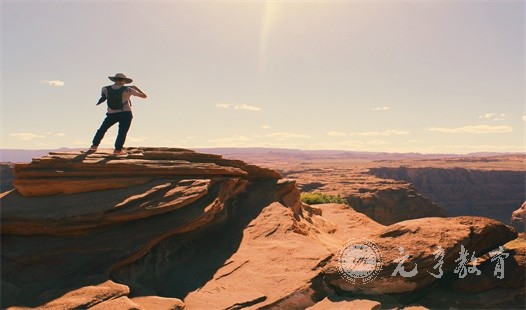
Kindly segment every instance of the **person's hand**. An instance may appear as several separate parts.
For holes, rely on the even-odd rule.
[[[142,93],[143,93],[137,86],[133,85],[129,87],[131,87],[132,88]]]

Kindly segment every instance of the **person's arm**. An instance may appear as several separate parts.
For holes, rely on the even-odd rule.
[[[147,98],[147,95],[141,90],[136,86],[132,85],[134,86],[129,86],[132,90],[132,94],[139,97],[143,98]]]
[[[97,105],[97,106],[103,102],[107,99],[106,93],[104,92],[104,88],[101,92],[101,96],[96,105]]]

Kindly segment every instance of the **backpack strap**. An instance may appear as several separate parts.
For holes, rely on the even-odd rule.
[[[124,85],[120,88],[122,88],[122,94],[130,89],[129,88],[128,86],[124,86]],[[130,107],[132,106],[131,102],[131,98],[128,98],[127,102],[129,102]],[[123,104],[125,104],[124,102]]]

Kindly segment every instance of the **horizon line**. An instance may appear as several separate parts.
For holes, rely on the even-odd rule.
[[[408,154],[431,155],[462,155],[479,154],[526,155],[526,151],[522,152],[518,151],[480,151],[460,153],[451,152],[447,153],[438,153],[411,151],[404,152],[388,151],[372,151],[354,150],[332,149],[307,149],[293,148],[271,147],[264,147],[256,146],[252,147],[248,146],[244,147],[240,146],[224,146],[202,147],[187,147],[165,146],[131,146],[126,148],[152,147],[167,148],[177,148],[193,150],[212,149],[232,149],[247,150],[251,149],[270,150],[296,151],[301,152],[331,152],[354,153],[383,154]],[[46,151],[69,150],[83,150],[88,148],[57,147],[55,148],[0,148],[0,152],[7,151]],[[100,147],[100,149],[112,149],[112,147]]]

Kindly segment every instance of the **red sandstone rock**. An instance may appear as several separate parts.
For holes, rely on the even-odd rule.
[[[29,164],[15,164],[15,171],[17,178],[14,182],[15,187],[23,196],[40,196],[60,194],[68,194],[109,189],[123,188],[145,183],[154,179],[162,178],[207,177],[243,177],[249,179],[277,179],[282,178],[280,174],[272,170],[247,164],[242,161],[223,159],[218,155],[196,153],[190,150],[176,149],[130,148],[126,157],[105,153],[59,152],[53,152],[46,157],[35,159]]]
[[[427,198],[422,196],[409,183],[393,180],[388,180],[377,177],[370,173],[368,166],[373,166],[377,163],[345,163],[337,162],[304,161],[298,162],[273,163],[268,165],[280,170],[285,177],[297,180],[299,188],[305,192],[321,192],[325,194],[339,195],[347,201],[353,209],[366,215],[377,222],[386,225],[392,224],[401,221],[415,218],[445,216],[445,211],[440,207]]]
[[[111,301],[118,300],[118,305],[124,305],[126,297],[129,293],[129,288],[124,285],[116,283],[110,280],[104,282],[99,284],[87,286],[72,290],[63,295],[44,304],[38,306],[38,309],[48,310],[69,309],[85,309],[89,308],[100,309],[110,309],[108,308],[119,309],[115,307],[107,307],[113,305],[117,305]],[[21,309],[26,309],[28,308],[14,306],[9,308],[10,310]],[[103,303],[106,307],[97,307]]]
[[[511,220],[511,226],[512,226],[519,232],[523,232],[525,231],[526,219],[526,202],[524,202],[519,209],[518,209],[512,213]]]
[[[375,279],[365,284],[358,280],[354,285],[339,275],[337,267],[337,258],[327,267],[325,274],[331,284],[344,290],[359,293],[376,295],[390,293],[398,293],[414,291],[431,283],[437,279],[429,273],[438,274],[438,269],[433,268],[438,261],[433,254],[439,245],[443,249],[445,254],[442,269],[445,274],[451,272],[457,266],[455,260],[460,257],[461,244],[468,251],[470,260],[472,254],[477,257],[517,237],[517,233],[511,228],[497,221],[479,217],[456,217],[454,218],[427,218],[404,221],[390,226],[370,236],[368,240],[376,244],[379,249],[382,262],[381,270]],[[404,250],[403,255],[409,255],[404,264],[405,270],[412,271],[416,264],[418,273],[411,277],[403,277],[399,274],[392,276],[398,265],[397,259],[401,257],[400,246]]]
[[[94,276],[103,277],[138,260],[164,240],[172,236],[182,236],[187,240],[192,240],[223,225],[237,214],[260,212],[263,207],[280,202],[280,209],[292,219],[285,220],[291,227],[302,218],[301,205],[294,181],[277,182],[281,175],[270,170],[247,165],[240,161],[223,160],[217,155],[198,154],[193,151],[142,148],[131,150],[131,158],[115,157],[110,154],[54,153],[25,165],[17,165],[18,190],[1,196],[2,220],[2,306],[42,305],[55,302],[59,305],[69,305],[68,293],[61,299],[55,294],[62,291],[77,295],[77,291],[92,290],[80,280]],[[133,301],[122,294],[100,304],[99,308],[117,307],[142,303]],[[120,174],[118,186],[103,180],[99,176],[116,177]],[[313,268],[324,258],[314,255],[307,265]],[[303,284],[310,278],[308,274],[296,282]],[[319,253],[330,255],[323,247],[319,247]],[[21,193],[44,196],[24,197]],[[38,183],[50,186],[34,187]],[[139,178],[141,184],[133,184]]]
[[[524,163],[521,170],[514,171],[508,168],[500,170],[484,170],[470,169],[470,162],[466,161],[465,166],[446,169],[432,166],[421,168],[403,166],[399,167],[381,167],[371,169],[371,173],[377,176],[411,183],[418,192],[444,208],[450,216],[468,215],[489,217],[507,223],[513,210],[524,201],[526,184]]]
[[[116,156],[102,152],[88,155],[80,153],[53,153],[28,165],[19,165],[21,190],[0,195],[2,232],[1,307],[99,308],[175,309],[182,308],[307,308],[335,293],[334,287],[348,289],[332,270],[333,256],[344,241],[350,238],[368,238],[377,242],[387,254],[402,244],[413,256],[407,264],[415,263],[430,269],[432,245],[441,244],[449,255],[443,268],[451,272],[451,261],[460,244],[479,254],[514,237],[514,232],[502,224],[488,219],[470,217],[450,219],[436,218],[408,221],[389,226],[379,224],[348,206],[335,204],[308,206],[301,203],[295,181],[281,178],[279,173],[215,155],[203,154],[181,149],[155,148],[132,148],[128,157]],[[398,291],[419,288],[431,282],[423,275],[413,281],[394,282],[385,274],[379,274],[380,284],[354,290],[359,292]],[[137,179],[148,179],[145,183],[116,188],[89,188],[102,174],[106,178],[122,178],[124,183]],[[38,196],[25,197],[19,192],[30,191],[36,182],[63,183],[60,195],[52,188],[38,187]],[[377,301],[366,301],[368,306],[390,308],[404,305],[383,296]],[[382,190],[392,188],[394,181],[364,185],[368,188],[378,185]],[[521,278],[511,278],[500,287],[515,287]],[[386,270],[393,270],[393,253],[387,260]],[[355,184],[363,184],[367,179],[357,179]],[[85,183],[74,184],[81,177]],[[327,301],[316,305],[323,308]]]
[[[333,301],[325,297],[322,301],[317,303],[313,306],[306,309],[313,310],[338,310],[357,309],[372,310],[381,309],[381,303],[375,301],[363,299],[349,300],[337,300]]]
[[[181,300],[174,298],[170,298],[155,296],[143,296],[139,297],[130,298],[133,302],[139,305],[146,310],[181,310],[185,308],[184,304]]]
[[[428,199],[417,193],[412,187],[407,184],[399,184],[390,188],[376,189],[367,190],[360,193],[347,196],[349,203],[355,210],[365,214],[381,224],[388,225],[406,220],[427,217],[443,217],[447,214],[443,209]]]
[[[317,276],[319,272],[318,265],[332,255],[323,245],[314,243],[310,237],[295,232],[295,224],[294,213],[289,209],[278,203],[274,203],[262,210],[258,217],[251,221],[243,233],[243,238],[236,252],[220,268],[215,271],[214,277],[198,290],[190,293],[185,299],[185,305],[190,309],[221,309],[233,307],[237,304],[249,304],[253,302],[258,307],[275,304],[281,302],[285,299],[293,297],[295,293]],[[309,299],[308,294],[304,299]]]
[[[495,271],[497,266],[497,261],[492,261],[490,255],[485,255],[479,259],[479,268],[481,271],[481,276],[469,275],[464,278],[455,280],[452,284],[453,290],[460,293],[474,293],[485,292],[497,287],[500,288],[517,289],[523,287],[526,279],[526,240],[523,238],[517,238],[503,246],[503,259],[504,265],[503,267],[504,273],[495,275]]]

